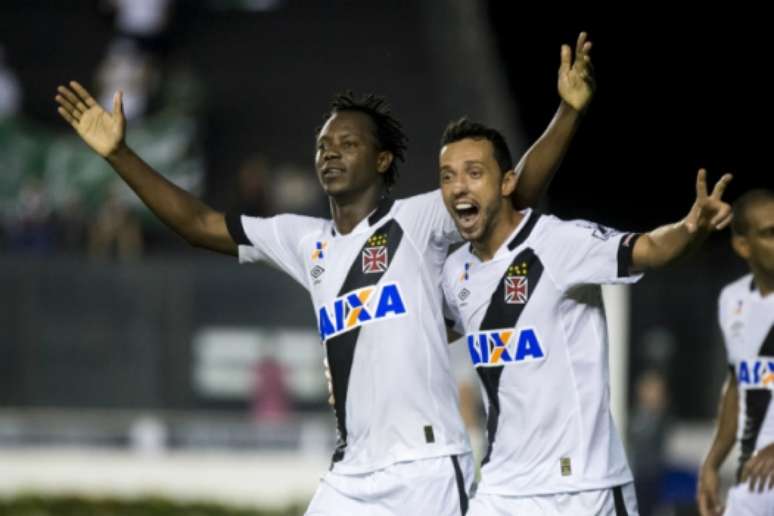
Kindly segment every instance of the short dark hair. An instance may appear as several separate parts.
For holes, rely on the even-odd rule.
[[[386,188],[390,189],[396,182],[398,175],[398,161],[404,162],[408,139],[403,131],[401,123],[393,116],[389,105],[383,97],[371,93],[356,95],[351,90],[335,95],[330,104],[330,111],[323,116],[325,121],[337,112],[352,111],[366,114],[373,121],[375,128],[375,137],[380,151],[388,151],[393,154],[393,159],[388,169],[383,175]],[[321,132],[319,127],[317,133]]]
[[[483,124],[477,122],[471,121],[465,116],[455,121],[450,122],[445,129],[441,138],[441,147],[467,138],[476,139],[485,139],[491,142],[494,149],[494,157],[503,173],[513,168],[512,156],[503,136],[500,132]]]
[[[749,210],[752,206],[767,202],[774,202],[774,191],[768,189],[760,188],[750,190],[741,195],[733,204],[733,217],[731,226],[733,234],[744,235],[750,230],[750,225],[748,216]]]

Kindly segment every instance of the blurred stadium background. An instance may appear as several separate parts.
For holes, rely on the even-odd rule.
[[[264,215],[289,211],[326,216],[327,205],[313,175],[313,137],[332,94],[347,89],[385,94],[410,136],[409,156],[398,183],[397,197],[435,188],[438,137],[447,121],[465,114],[503,129],[517,154],[542,132],[558,103],[555,84],[560,43],[573,43],[580,29],[590,31],[599,87],[592,107],[543,207],[565,218],[588,218],[620,228],[642,230],[683,216],[692,201],[696,168],[706,165],[714,182],[723,170],[736,173],[729,199],[754,186],[772,186],[763,132],[755,127],[772,109],[761,75],[766,63],[764,17],[739,9],[678,14],[670,10],[554,10],[543,12],[505,1],[443,0],[391,1],[305,0],[4,0],[0,5],[0,514],[87,514],[83,499],[111,514],[227,514],[228,507],[293,515],[302,512],[329,460],[334,434],[310,301],[291,280],[266,267],[239,268],[234,260],[195,250],[160,225],[57,116],[53,99],[57,84],[76,78],[105,100],[120,86],[126,93],[130,145],[175,183],[196,192],[214,207]],[[656,515],[694,514],[695,471],[709,443],[718,393],[727,368],[715,316],[719,287],[745,272],[721,232],[687,263],[648,277],[632,289],[607,291],[611,328],[615,415],[627,442],[637,481],[653,493],[641,508]],[[480,395],[461,346],[453,347],[471,433],[480,437]],[[729,483],[735,462],[728,461],[725,480]]]

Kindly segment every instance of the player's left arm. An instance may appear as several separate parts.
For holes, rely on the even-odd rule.
[[[592,43],[588,40],[586,32],[581,32],[577,39],[574,60],[569,45],[562,45],[560,65],[557,86],[561,99],[560,105],[545,131],[525,153],[515,167],[519,182],[518,187],[513,195],[514,204],[520,208],[537,205],[547,189],[565,154],[580,123],[582,116],[592,99],[595,86],[590,54]]]
[[[725,174],[715,185],[711,194],[707,194],[706,173],[705,169],[700,169],[697,175],[696,186],[696,199],[687,216],[678,222],[662,226],[642,235],[636,240],[632,253],[632,270],[639,271],[663,267],[687,255],[704,241],[711,232],[723,229],[730,223],[732,214],[731,206],[722,200],[722,194],[732,178],[731,174]]]

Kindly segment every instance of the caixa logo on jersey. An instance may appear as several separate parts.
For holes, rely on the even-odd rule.
[[[320,337],[322,341],[366,324],[402,316],[408,313],[397,283],[388,283],[380,286],[371,286],[354,290],[337,298],[331,303],[320,308],[318,314],[318,321]]]
[[[746,388],[759,388],[774,389],[774,357],[768,357],[751,360],[742,360],[738,363],[736,372],[737,374],[737,380],[740,386]]]
[[[532,328],[517,329],[511,328],[485,331],[467,335],[467,344],[473,364],[480,367],[505,365],[515,363],[539,361],[545,359],[545,354],[536,331]]]

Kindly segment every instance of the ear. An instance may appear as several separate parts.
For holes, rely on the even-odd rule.
[[[510,169],[504,173],[503,177],[501,181],[501,196],[506,198],[510,198],[515,190],[517,185],[519,176],[514,169]]]
[[[737,235],[732,235],[732,246],[737,255],[746,260],[748,260],[750,256],[750,248],[748,240],[745,236]]]
[[[377,162],[376,160],[377,168],[377,173],[384,174],[388,170],[394,159],[394,155],[389,151],[380,151],[377,156]]]

